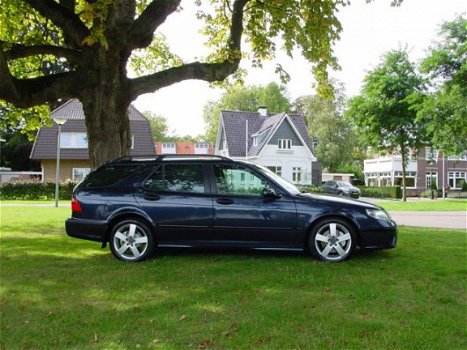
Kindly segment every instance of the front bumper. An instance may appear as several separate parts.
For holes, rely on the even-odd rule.
[[[398,237],[397,232],[397,224],[393,221],[388,221],[385,226],[377,229],[369,230],[360,230],[360,238],[359,247],[366,249],[388,249],[396,247]]]
[[[68,218],[65,223],[66,231],[67,235],[71,237],[94,241],[103,242],[107,231],[107,221],[92,220],[73,218]]]

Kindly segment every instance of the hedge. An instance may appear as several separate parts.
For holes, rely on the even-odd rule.
[[[53,200],[55,197],[55,183],[51,182],[46,183],[34,182],[11,182],[0,185],[0,200]],[[73,182],[61,183],[59,189],[59,199],[66,200],[71,199],[73,189],[77,184]]]
[[[398,198],[398,199],[402,198],[402,194],[401,187],[399,186],[396,186],[392,187],[359,187],[361,191],[361,197],[383,198]]]

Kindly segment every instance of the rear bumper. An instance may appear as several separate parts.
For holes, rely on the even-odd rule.
[[[378,228],[377,230],[365,230],[360,232],[360,247],[366,249],[388,249],[396,247],[398,237],[397,234],[397,226],[395,222],[391,222],[390,226]]]
[[[94,241],[103,242],[107,231],[107,221],[90,220],[73,218],[68,218],[65,223],[66,231],[67,235],[71,237]]]

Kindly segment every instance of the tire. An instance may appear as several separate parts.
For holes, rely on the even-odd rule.
[[[155,242],[151,231],[146,224],[136,219],[129,219],[121,221],[114,225],[111,232],[109,241],[112,254],[119,260],[130,262],[135,262],[144,260],[152,256],[155,249]]]
[[[338,195],[338,196],[342,196],[340,197],[344,196],[344,193],[343,192],[339,192]]]
[[[310,233],[308,241],[308,246],[310,251],[313,256],[323,261],[330,262],[340,262],[349,258],[355,249],[356,245],[356,236],[354,228],[350,224],[343,220],[338,218],[329,218],[324,220],[323,220],[313,227]]]

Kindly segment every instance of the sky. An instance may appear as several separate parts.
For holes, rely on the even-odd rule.
[[[334,47],[335,54],[341,67],[340,71],[332,72],[331,76],[344,84],[347,98],[359,93],[364,76],[380,63],[382,55],[390,50],[407,49],[410,59],[414,62],[418,62],[425,57],[429,46],[436,39],[440,24],[445,21],[452,21],[456,16],[467,12],[467,0],[404,0],[400,7],[390,7],[390,0],[376,0],[368,4],[363,0],[351,0],[352,5],[341,9],[337,16],[343,27],[341,38]],[[221,96],[224,90],[211,88],[207,82],[191,80],[178,83],[153,93],[140,96],[134,103],[141,112],[149,111],[167,118],[170,132],[178,136],[189,135],[195,136],[204,133],[203,108],[209,100],[218,100]],[[182,1],[183,10],[179,13],[171,15],[158,30],[166,36],[173,51],[187,62],[193,61],[206,53],[203,43],[204,38],[196,30],[201,28],[201,23],[194,18],[194,8]],[[314,94],[311,65],[297,53],[292,60],[287,55],[279,53],[276,59],[292,77],[287,86],[288,95],[292,101],[301,96]],[[248,74],[245,80],[246,85],[266,85],[273,81],[280,83],[279,77],[274,73],[275,63],[266,63],[262,69],[251,68],[247,61],[242,61],[241,67],[247,69]]]

